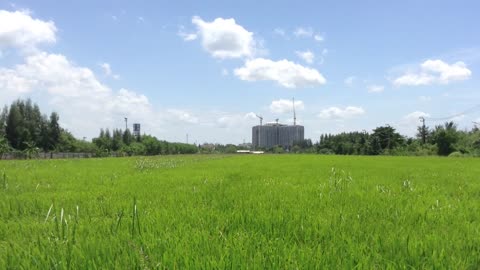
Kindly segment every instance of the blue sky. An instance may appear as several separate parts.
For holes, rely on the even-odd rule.
[[[315,1],[125,1],[4,1],[0,2],[0,104],[6,104],[17,98],[32,97],[46,112],[59,111],[62,123],[79,138],[96,136],[101,127],[124,128],[123,117],[142,124],[143,131],[171,141],[184,141],[187,132],[191,142],[239,143],[251,140],[251,126],[259,123],[254,114],[262,114],[267,122],[279,118],[282,123],[292,123],[291,98],[295,96],[299,121],[305,126],[306,137],[316,140],[320,134],[356,130],[369,130],[383,124],[390,124],[406,135],[414,135],[419,116],[425,116],[429,125],[440,124],[429,119],[457,114],[479,104],[480,33],[478,29],[480,4],[475,1]],[[454,118],[462,128],[472,127],[472,121],[480,121],[480,110]]]

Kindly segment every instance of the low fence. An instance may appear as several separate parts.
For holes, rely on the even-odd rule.
[[[45,152],[31,154],[20,152],[14,152],[10,153],[6,153],[0,154],[0,159],[6,160],[27,159],[62,159],[83,158],[92,158],[97,156],[93,153],[80,153],[58,152]],[[122,154],[114,153],[110,153],[107,157],[118,157],[125,156]]]

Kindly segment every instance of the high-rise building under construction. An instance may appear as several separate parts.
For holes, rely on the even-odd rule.
[[[280,146],[284,148],[288,149],[294,145],[294,143],[299,142],[304,140],[304,126],[298,125],[297,126],[296,122],[295,102],[293,98],[293,109],[294,121],[293,125],[286,125],[278,123],[278,119],[273,123],[268,123],[263,126],[263,117],[256,115],[260,120],[260,125],[252,127],[252,145],[254,149],[262,148],[267,149],[271,148],[275,146]]]
[[[304,127],[300,125],[285,125],[277,123],[267,123],[269,124],[253,126],[252,131],[252,144],[255,149],[263,148],[267,149],[276,146],[280,146],[284,148],[289,148],[293,146],[295,142],[299,142],[304,140]]]

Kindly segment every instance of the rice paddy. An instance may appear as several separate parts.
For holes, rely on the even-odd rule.
[[[0,161],[0,269],[340,269],[480,269],[480,158],[318,156],[314,155],[224,155],[175,156],[92,159]]]

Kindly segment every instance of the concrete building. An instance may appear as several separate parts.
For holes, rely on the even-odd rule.
[[[252,129],[252,143],[253,149],[264,148],[268,149],[276,146],[280,146],[286,149],[290,149],[295,142],[304,141],[304,127],[300,125],[285,125],[277,123],[266,123],[268,124],[254,126]]]
[[[133,126],[133,136],[138,138],[138,136],[139,138],[141,134],[140,133],[140,124],[138,123],[134,123]]]

